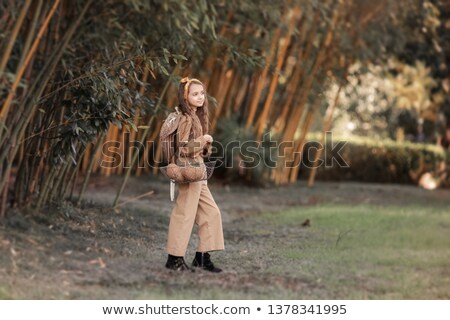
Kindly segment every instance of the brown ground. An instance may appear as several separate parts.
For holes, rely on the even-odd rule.
[[[256,218],[260,212],[276,212],[292,206],[314,205],[320,203],[342,203],[405,204],[411,198],[425,202],[448,203],[448,190],[427,191],[411,186],[347,183],[319,183],[313,188],[306,188],[303,182],[289,187],[258,189],[236,186],[222,186],[210,181],[210,188],[222,212],[225,232],[226,251],[214,255],[216,263],[226,270],[221,275],[198,272],[194,274],[181,274],[168,271],[164,267],[166,256],[164,249],[170,212],[173,205],[169,200],[168,182],[152,178],[131,178],[121,201],[155,190],[152,195],[130,202],[116,210],[110,208],[122,178],[94,178],[81,210],[69,204],[53,209],[47,214],[35,218],[12,211],[6,220],[0,223],[0,299],[138,299],[205,298],[290,298],[293,292],[301,292],[310,297],[324,297],[325,288],[301,276],[264,271],[277,264],[276,257],[264,254],[268,238],[273,246],[282,245],[282,241],[301,241],[303,234],[298,230],[293,231],[287,226],[277,234]],[[187,254],[188,262],[192,259],[197,238],[194,233]]]

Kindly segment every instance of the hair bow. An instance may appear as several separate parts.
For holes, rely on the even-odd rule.
[[[190,82],[193,80],[188,78],[190,77],[185,77],[179,81],[183,84],[185,84],[184,87],[184,99],[187,100],[188,98],[188,93]]]

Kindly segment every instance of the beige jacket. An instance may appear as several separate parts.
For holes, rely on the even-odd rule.
[[[211,144],[207,143],[205,139],[200,121],[197,115],[193,113],[186,115],[182,115],[178,125],[177,134],[177,147],[178,151],[176,152],[177,164],[181,164],[194,161],[197,162],[203,162],[203,158],[209,156],[211,152]]]

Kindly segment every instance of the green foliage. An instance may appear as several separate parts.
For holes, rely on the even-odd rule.
[[[450,116],[450,105],[448,84],[449,60],[446,54],[449,48],[448,34],[449,26],[446,22],[450,16],[449,7],[444,2],[437,0],[417,1],[413,0],[395,1],[388,0],[375,2],[357,1],[356,7],[362,16],[370,15],[370,11],[379,7],[383,9],[384,14],[377,15],[377,18],[370,21],[366,28],[361,29],[359,36],[363,50],[356,50],[363,56],[356,56],[361,61],[368,61],[380,66],[385,66],[387,72],[386,76],[392,83],[392,97],[397,100],[387,106],[391,109],[396,106],[402,106],[409,109],[413,119],[423,118],[427,121],[435,124],[426,140],[435,143],[437,135],[444,136],[440,127],[448,125]],[[421,131],[421,124],[418,120],[415,124],[415,131]],[[395,123],[397,113],[394,109],[390,114],[394,115],[391,124]],[[445,137],[443,145],[449,146],[450,142]],[[354,49],[350,41],[346,41],[350,50]],[[358,14],[349,18],[357,20]],[[347,37],[344,32],[343,37]]]
[[[425,121],[435,127],[439,126],[441,120],[437,115],[438,103],[433,94],[436,87],[436,83],[430,74],[430,69],[425,67],[424,62],[416,61],[414,66],[405,64],[395,59],[390,59],[386,65],[378,65],[356,63],[349,68],[348,82],[341,92],[334,128],[340,134],[351,134],[359,136],[366,136],[395,139],[398,128],[402,128],[406,135],[407,140],[412,141],[418,140],[435,143],[436,139],[436,133],[434,127],[426,131],[424,137],[419,137],[419,125]],[[328,100],[333,101],[338,85],[333,85],[329,93]]]
[[[75,164],[78,156],[77,150],[80,143],[84,148],[89,143],[95,141],[100,134],[106,132],[112,123],[120,128],[124,125],[130,130],[138,131],[134,124],[136,110],[151,112],[155,102],[144,96],[141,96],[135,88],[138,81],[134,71],[121,68],[115,71],[108,71],[96,72],[93,76],[77,81],[77,85],[71,88],[71,99],[64,100],[62,104],[65,108],[63,123],[58,128],[58,138],[52,149],[52,163],[57,164],[64,161],[68,155]]]
[[[213,145],[216,149],[212,156],[218,158],[223,162],[223,166],[216,171],[218,176],[222,176],[227,182],[242,182],[250,184],[254,186],[260,186],[266,184],[269,180],[266,175],[267,171],[267,164],[275,160],[274,155],[270,158],[271,152],[269,144],[262,143],[260,145],[256,140],[253,128],[244,129],[236,117],[232,117],[219,122],[217,133],[214,135],[215,141]]]
[[[317,180],[332,181],[353,181],[387,183],[401,183],[406,184],[417,183],[417,177],[413,179],[415,170],[420,170],[415,174],[419,175],[424,172],[434,172],[438,170],[441,162],[449,162],[448,156],[441,147],[433,145],[406,142],[400,143],[390,140],[377,140],[362,137],[340,138],[333,137],[333,141],[327,140],[324,147],[327,152],[322,152],[322,161],[327,161],[328,165],[323,164],[318,168],[317,175]],[[317,147],[318,136],[310,135],[308,139],[309,141],[305,146],[304,152],[303,169],[300,174],[308,176],[310,164],[307,158],[308,153],[306,151],[313,146]],[[332,160],[332,154],[330,151],[340,142],[345,143],[339,153],[344,161],[349,165],[345,167]],[[313,154],[308,156],[312,158]]]

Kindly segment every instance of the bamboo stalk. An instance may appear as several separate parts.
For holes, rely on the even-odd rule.
[[[102,175],[108,177],[111,169],[110,168],[111,165],[110,165],[109,161],[107,162],[102,161],[102,163],[100,171]],[[111,125],[108,129],[108,130],[106,134],[106,141],[104,142],[110,143],[108,142],[113,141],[114,131],[117,127],[115,125]],[[108,155],[106,155],[110,158],[114,158]]]
[[[326,55],[326,50],[330,44],[337,19],[339,14],[335,13],[328,27],[327,33],[325,34],[321,43],[320,48],[312,67],[308,77],[305,81],[301,96],[300,95],[299,105],[303,106],[308,96],[310,89],[311,88],[317,72]],[[284,141],[292,141],[295,132],[300,118],[303,110],[297,107],[292,115],[286,129],[284,136]]]
[[[79,196],[77,201],[76,206],[79,206],[83,197],[89,181],[91,175],[95,160],[96,156],[100,150],[103,145],[104,141],[106,135],[104,133],[100,135],[100,136],[95,147],[95,149],[91,154],[89,166],[85,175],[82,186],[80,190]]]
[[[155,115],[158,111],[160,107],[171,82],[171,80],[175,73],[178,68],[176,66],[172,72],[165,84],[157,103],[155,107],[155,112],[152,116],[148,122],[147,127],[144,131],[142,137],[140,141],[140,146],[144,143],[149,130],[151,127],[156,117]],[[132,168],[136,162],[139,154],[139,150],[134,153],[130,166],[127,169],[122,183],[120,187],[113,204],[113,208],[117,206],[119,199],[123,191],[131,173]]]
[[[216,56],[217,58],[217,53],[220,48],[218,46],[214,46],[211,52],[207,57],[205,61],[204,66],[202,69],[206,71],[213,70],[215,64]],[[227,23],[231,24],[231,21],[234,15],[234,12],[230,10],[227,14],[226,21],[222,26],[220,30],[217,34],[219,39],[223,37],[224,37],[227,32],[228,28],[227,27]],[[208,88],[209,88],[212,79],[214,79],[211,75],[207,75],[203,81],[204,86]]]
[[[8,61],[15,42],[20,29],[22,26],[24,19],[25,18],[32,1],[30,0],[26,0],[24,6],[23,6],[21,11],[15,24],[12,32],[10,36],[9,35],[9,40],[5,49],[4,50],[1,61],[0,62],[0,76],[4,72],[7,62]]]
[[[22,142],[21,145],[25,145],[29,153],[33,154],[30,164],[31,172],[25,176],[29,177],[26,182],[27,190],[27,194],[33,194],[37,179],[39,175],[43,168],[43,164],[44,156],[49,148],[48,145],[48,140],[44,140],[44,134],[42,128],[44,125],[45,121],[51,121],[51,114],[46,113],[42,122],[42,127],[38,128],[38,132],[40,132],[39,137],[31,140]],[[40,124],[37,122],[36,127]],[[19,172],[21,171],[19,168]]]
[[[238,91],[235,97],[233,112],[237,112],[242,105],[246,95],[248,93],[250,85],[250,78],[247,78],[247,77],[243,80],[243,84],[237,88]],[[227,108],[230,109],[232,108]]]
[[[234,69],[233,68],[234,75],[235,73],[234,79],[230,84],[226,98],[224,99],[222,108],[221,113],[215,113],[215,116],[219,116],[219,117],[223,114],[224,110],[234,110],[236,106],[235,106],[237,94],[242,85],[243,81],[243,77],[238,73],[238,70]],[[218,121],[215,121],[215,125],[214,126],[210,125],[210,132],[214,132],[217,125]],[[242,110],[241,114],[245,113],[245,110]]]
[[[127,203],[132,202],[146,196],[151,195],[155,192],[154,191],[153,189],[152,191],[145,193],[136,197],[134,197],[125,201],[122,202],[116,205],[115,208],[119,207]]]
[[[155,128],[152,133],[149,139],[148,138],[144,147],[148,150],[143,152],[143,156],[141,161],[141,165],[136,168],[136,176],[140,176],[143,168],[147,168],[148,163],[149,165],[148,159],[149,155],[149,149],[153,148],[157,139],[157,135],[158,136],[162,125],[162,121],[159,121],[155,126]],[[151,145],[148,145],[150,141]],[[160,154],[156,155],[160,157]]]
[[[70,167],[73,163],[68,159],[66,163],[65,164],[60,167],[62,167],[58,174],[56,178],[56,181],[53,187],[50,192],[49,197],[50,200],[59,199],[60,201],[64,199],[61,196],[61,192],[63,188],[63,187],[60,186],[62,185],[65,178]]]
[[[269,71],[270,67],[275,56],[276,49],[276,45],[278,44],[281,33],[281,26],[277,28],[274,34],[268,56],[265,63],[265,66],[261,74],[261,75],[257,81],[256,86],[249,108],[249,112],[247,118],[246,124],[246,128],[248,128],[253,124],[255,115],[262,91],[266,81],[267,75]]]
[[[287,34],[280,42],[282,42],[281,47],[278,53],[277,62],[274,73],[269,88],[269,92],[262,110],[261,114],[257,123],[257,139],[260,140],[262,139],[262,135],[267,123],[267,118],[269,114],[269,110],[271,106],[274,96],[275,91],[278,83],[279,76],[283,62],[285,61],[285,56],[291,40],[292,34],[294,30],[297,20],[300,15],[300,11],[298,7],[296,7],[291,14]]]
[[[317,10],[314,16],[311,27],[309,30],[308,35],[305,42],[306,46],[304,51],[300,50],[299,54],[299,58],[301,61],[305,61],[307,57],[309,57],[314,47],[314,38],[317,34],[317,29],[319,25],[320,21],[320,14],[319,10]]]
[[[41,20],[45,19],[45,11],[41,17],[42,5],[42,0],[39,0],[34,14],[32,24],[31,22],[31,27],[27,33],[27,36],[20,60],[17,66],[16,70],[16,74],[18,74],[25,61],[27,56],[29,52],[29,49],[35,37],[35,32],[38,28],[38,25]],[[12,119],[9,123],[9,126],[12,127],[17,123],[23,119],[24,103],[20,103]],[[36,55],[33,55],[28,65],[26,77],[31,78],[32,68]],[[4,144],[6,137],[2,140],[0,136],[1,144]],[[33,91],[31,90],[24,90],[23,95],[28,91]],[[31,83],[30,79],[25,83]],[[37,78],[35,82],[38,82]]]
[[[316,97],[314,104],[310,109],[307,114],[302,128],[302,132],[297,144],[294,155],[295,155],[293,165],[290,169],[289,178],[289,182],[292,183],[296,182],[300,168],[303,155],[303,151],[306,139],[306,136],[310,128],[317,110],[322,99],[320,97]]]
[[[35,154],[32,161],[32,167],[31,167],[33,171],[31,175],[31,178],[28,187],[28,192],[29,194],[33,194],[38,183],[39,176],[44,169],[44,158],[42,155],[46,154],[48,148],[47,144],[44,144],[44,146],[40,152],[40,145],[42,144],[43,140],[41,139],[37,139],[38,147],[35,148]],[[40,157],[39,162],[35,167],[34,163],[37,161],[37,157]]]
[[[84,154],[82,160],[80,161],[81,165],[80,166],[80,171],[84,174],[85,174],[90,162],[92,150],[92,144],[90,144],[86,146]]]
[[[50,78],[53,74],[57,64],[60,60],[64,51],[87,10],[91,4],[93,0],[88,0],[74,24],[69,29],[60,45],[58,50],[55,51],[55,55],[49,59],[38,77],[40,81],[35,81],[30,92],[33,92],[36,86],[37,91],[33,97],[40,97],[45,89]],[[24,119],[20,125],[15,126],[12,135],[15,141],[22,142],[25,130],[37,107],[34,99],[28,99],[26,108],[27,112],[24,116]],[[4,150],[0,157],[1,158],[0,163],[6,158],[9,153],[10,159],[14,159],[18,150],[17,145],[12,145],[9,150]],[[2,178],[0,181],[0,192],[5,187],[5,177],[9,175],[13,161],[9,161],[6,169],[3,173]]]
[[[23,64],[16,75],[14,81],[7,97],[1,109],[0,114],[0,126],[4,127],[6,117],[8,113],[12,100],[15,94],[17,88],[28,65],[32,57],[36,51],[37,47],[41,40],[43,35],[46,30],[53,15],[61,0],[55,0],[55,1],[43,24],[40,29],[36,38],[30,50],[27,55]],[[1,139],[3,131],[2,128],[0,128],[0,141]]]
[[[149,148],[148,141],[147,144],[145,146],[141,156],[139,158],[136,164],[136,169],[135,167],[134,175],[137,177],[141,176],[142,173],[145,168],[146,164],[147,162],[148,164],[148,146]]]
[[[125,146],[124,148],[125,140],[125,132],[126,128],[122,126],[122,130],[117,129],[116,134],[116,141],[120,142],[119,143],[119,146],[118,153],[120,156],[119,163],[116,167],[114,171],[115,173],[119,175],[123,172],[125,164],[124,162],[125,160]]]
[[[334,114],[334,110],[335,110],[339,102],[339,98],[342,87],[342,83],[340,83],[338,90],[336,94],[335,99],[332,105],[330,105],[326,113],[327,115],[326,121],[325,121],[320,141],[320,145],[324,146],[325,138],[327,132],[330,131],[332,124]],[[314,186],[314,183],[317,171],[317,163],[321,156],[323,148],[317,150],[314,158],[311,171],[308,180],[308,187]]]
[[[49,187],[50,189],[50,184],[53,178],[56,173],[56,170],[51,170],[49,174],[46,177],[41,187],[38,199],[36,204],[36,208],[39,210],[41,208],[48,193]]]
[[[75,182],[74,178],[78,175],[76,175],[80,170],[82,161],[78,161],[76,165],[74,166],[73,167],[72,171],[68,180],[64,180],[65,182],[62,188],[61,187],[60,198],[64,199],[68,188],[74,184]],[[86,148],[83,149],[83,146],[80,145],[77,151],[82,153],[83,154],[79,157],[83,159]],[[72,200],[71,195],[69,198],[70,202]],[[70,170],[68,170],[67,173],[68,175]]]
[[[8,30],[10,29],[10,25],[8,25],[9,17],[12,15],[10,14],[12,10],[11,8],[7,8],[7,10],[4,10],[2,15],[0,18],[0,30]],[[0,47],[4,47],[3,43],[1,41],[0,43]],[[9,3],[10,6],[12,6],[12,1],[10,0]]]
[[[6,187],[1,191],[0,210],[0,218],[4,218],[6,214],[6,207],[8,191],[8,187]],[[1,175],[3,169],[2,167],[4,166],[0,166],[0,173]],[[8,179],[7,184],[7,186],[9,185],[9,176],[6,178]]]
[[[76,176],[76,172],[80,171],[81,163],[82,162],[78,162],[76,166],[73,167],[71,171],[69,170],[68,169],[69,178],[65,184],[64,185],[61,191],[61,198],[65,198],[67,191],[69,188],[69,187],[73,185],[75,176]],[[69,195],[68,200],[71,201],[72,201],[72,199]]]
[[[283,135],[283,142],[294,141],[294,136],[301,118],[303,116],[304,108],[308,95],[311,89],[317,73],[321,65],[325,58],[327,50],[331,42],[333,31],[334,31],[338,16],[338,11],[336,10],[331,21],[328,25],[327,32],[323,37],[319,47],[319,51],[315,59],[307,77],[304,82],[301,95],[299,96],[298,107],[294,109],[290,117],[290,120],[287,125]],[[281,159],[283,161],[278,161],[276,179],[276,181],[287,181],[287,176],[289,173],[289,169],[282,166],[285,158],[289,158],[294,150],[290,149]]]
[[[81,163],[81,159],[83,159],[86,149],[83,145],[82,143],[79,143],[77,150],[77,155],[80,154],[80,155],[76,157],[80,160],[76,162],[72,167],[72,163],[68,163],[68,167],[64,173],[60,187],[58,189],[58,193],[57,195],[60,200],[66,199],[65,198],[66,191],[69,185],[71,184],[73,176],[73,171],[78,170],[80,169]],[[73,168],[71,173],[70,174],[71,168]],[[69,175],[69,179],[67,179],[68,174]]]
[[[314,100],[313,106],[306,111],[305,119],[301,120],[298,127],[302,127],[302,130],[294,151],[294,155],[293,166],[290,166],[290,169],[281,174],[281,179],[282,183],[292,183],[297,180],[298,172],[300,168],[300,164],[303,150],[307,134],[312,123],[313,118],[319,106],[321,100],[320,96],[316,96]],[[327,71],[331,65],[331,59],[325,59],[327,62],[322,65],[322,75],[326,74]],[[328,54],[329,58],[333,55],[331,49]],[[317,78],[323,78],[318,76]]]
[[[304,62],[301,62],[308,58],[313,47],[313,38],[316,34],[319,16],[319,12],[317,11],[313,19],[312,24],[310,29],[306,32],[307,29],[305,25],[302,29],[302,33],[301,38],[299,42],[299,50],[297,64],[295,69],[291,77],[291,79],[287,89],[287,98],[282,109],[281,115],[279,117],[275,122],[275,132],[281,131],[285,126],[288,115],[292,108],[291,107],[302,79],[302,77],[305,72]],[[306,47],[306,49],[302,51],[302,47]],[[305,19],[303,23],[306,24],[307,20]],[[305,35],[308,34],[308,37]]]
[[[98,173],[100,170],[100,172],[102,171],[97,168],[99,168],[101,164],[101,159],[103,158],[103,145],[102,147],[102,148],[100,152],[94,156],[93,164],[92,173]],[[105,141],[106,140],[103,140],[103,144],[104,146]],[[103,134],[106,135],[106,133]],[[105,137],[103,138],[105,139]]]
[[[287,98],[283,105],[279,116],[276,120],[274,126],[274,132],[281,132],[285,126],[287,122],[287,117],[291,108],[292,103],[296,95],[296,91],[300,86],[301,77],[302,73],[302,69],[298,64],[293,73],[292,79],[290,81],[286,91]]]
[[[220,89],[219,94],[217,97],[218,104],[211,122],[211,132],[216,127],[217,121],[219,116],[220,116],[224,103],[225,97],[226,97],[231,84],[234,77],[233,71],[231,68],[230,70],[224,71],[224,82]]]
[[[161,159],[162,149],[161,150],[161,145],[159,142],[156,146],[155,161]],[[158,162],[159,163],[154,162],[152,171],[153,175],[157,175],[158,174],[158,170],[160,163]]]
[[[363,17],[362,18],[359,25],[360,25],[360,28],[365,28],[370,20],[371,20],[386,7],[386,0],[382,0],[377,2],[378,4],[376,8],[372,10],[371,10]]]
[[[27,160],[28,156],[25,156],[20,158],[20,163],[19,163],[17,172],[14,184],[14,201],[15,203],[20,205],[22,202],[26,192],[25,190],[28,185],[29,173],[28,162]],[[7,188],[4,189],[8,189],[8,186]]]
[[[72,173],[71,180],[70,178],[71,184],[71,189],[69,197],[70,201],[73,201],[73,197],[75,188],[77,183],[78,177],[80,170],[77,169],[79,168],[75,168]]]
[[[134,143],[137,136],[139,132],[137,132],[133,130],[131,130],[129,137],[127,153],[126,158],[126,160],[124,156],[124,162],[128,163],[132,158],[132,151],[133,147],[129,144]],[[145,92],[145,85],[143,85],[147,82],[149,74],[149,70],[146,68],[144,68],[144,72],[142,78],[142,84],[139,89],[139,93],[142,97],[143,96]],[[141,118],[139,110],[137,110],[134,120],[134,124],[137,128],[138,127],[141,120]]]

